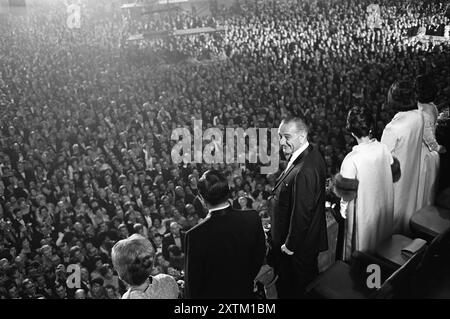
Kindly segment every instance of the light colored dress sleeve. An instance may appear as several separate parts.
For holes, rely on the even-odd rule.
[[[426,144],[430,151],[439,151],[440,146],[437,142],[435,134],[438,111],[434,104],[419,104],[419,110],[423,111],[424,119],[424,131],[423,140],[425,144]]]
[[[397,146],[399,142],[398,139],[398,134],[395,134],[395,127],[391,124],[393,123],[389,123],[385,128],[382,135],[381,139],[381,143],[385,144],[387,146],[389,150],[392,154],[396,154]]]
[[[352,156],[347,155],[343,161],[341,165],[340,174],[345,178],[352,179],[356,179],[356,168],[352,159]],[[347,211],[350,201],[346,201],[343,199],[341,199],[340,204],[340,212],[341,216],[345,219],[347,215]]]
[[[179,293],[179,287],[176,281],[172,276],[168,275],[167,275],[163,277],[162,281],[163,285],[160,286],[164,287],[162,293],[164,297],[163,299],[178,299]]]

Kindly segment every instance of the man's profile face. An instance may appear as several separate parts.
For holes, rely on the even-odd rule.
[[[305,133],[298,130],[295,123],[291,122],[292,123],[287,123],[283,122],[280,126],[278,130],[280,141],[280,145],[283,152],[286,156],[290,156],[304,144],[305,137]]]

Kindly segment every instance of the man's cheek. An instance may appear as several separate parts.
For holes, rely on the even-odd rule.
[[[283,150],[283,148],[279,148],[279,156],[280,160],[284,161],[286,160],[286,156]]]

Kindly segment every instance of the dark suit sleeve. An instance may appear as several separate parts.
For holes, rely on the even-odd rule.
[[[285,243],[286,247],[295,254],[298,249],[300,244],[305,243],[305,238],[310,229],[313,213],[314,215],[316,193],[314,195],[314,191],[318,182],[317,177],[313,169],[303,169],[296,177],[294,183],[294,192],[293,197],[294,201],[290,219],[289,231]]]
[[[162,246],[162,253],[165,259],[168,260],[169,260],[169,256],[168,247],[170,246],[169,239],[169,238],[165,236],[163,237]]]
[[[260,270],[263,263],[266,251],[265,237],[263,229],[262,222],[258,214],[256,213],[255,212],[256,235],[255,246],[253,250],[253,256],[252,260],[254,264],[253,263],[252,272],[252,278],[255,278]]]
[[[202,298],[201,291],[202,287],[204,270],[203,263],[203,258],[201,251],[201,247],[199,242],[197,242],[195,234],[193,236],[191,232],[186,233],[185,252],[185,298],[190,299],[195,299]]]

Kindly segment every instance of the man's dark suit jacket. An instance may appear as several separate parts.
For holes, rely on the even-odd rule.
[[[169,233],[164,235],[162,243],[162,253],[166,260],[169,260],[169,251],[168,249],[170,245],[176,245],[174,235],[173,237],[172,233]],[[185,232],[181,231],[180,232],[181,247],[180,250],[183,251],[184,251],[185,243]]]
[[[223,210],[211,212],[210,216],[187,232],[185,255],[186,259],[185,272],[185,297],[193,299],[218,299],[241,298],[254,298],[253,292],[254,280],[262,265],[266,250],[264,233],[258,212],[250,210],[238,211],[229,207]]]
[[[328,248],[325,208],[325,194],[326,172],[324,160],[319,152],[311,144],[304,152],[300,154],[288,170],[279,177],[274,188],[274,197],[272,201],[271,226],[272,245],[274,250],[279,250],[283,244],[294,253],[295,264],[300,268],[309,268],[317,262],[317,256],[320,251],[324,251]],[[298,269],[301,274],[303,269]],[[305,270],[308,274],[310,269]]]

